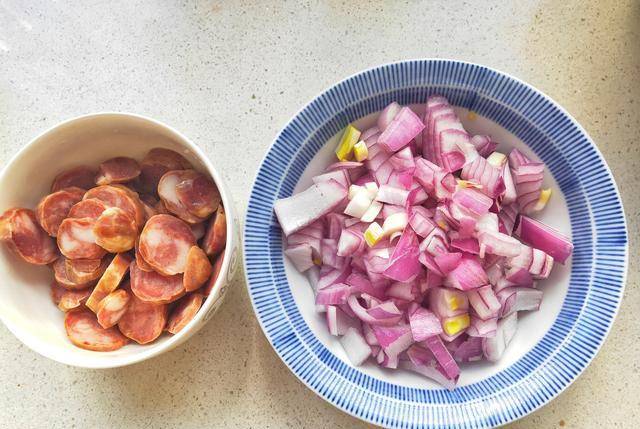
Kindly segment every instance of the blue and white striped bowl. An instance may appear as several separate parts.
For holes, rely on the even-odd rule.
[[[333,86],[304,107],[278,135],[260,167],[253,187],[246,220],[244,252],[248,290],[260,323],[270,343],[292,372],[321,397],[356,417],[382,426],[407,428],[428,427],[480,428],[497,426],[520,418],[545,404],[566,388],[588,365],[604,341],[620,305],[625,282],[628,252],[626,225],[620,198],[609,168],[587,133],[566,111],[541,92],[509,75],[478,65],[448,60],[418,60],[389,64],[364,71]],[[273,202],[307,187],[310,176],[320,171],[329,162],[330,142],[345,125],[381,110],[393,100],[407,105],[423,103],[430,94],[444,94],[456,107],[471,132],[489,134],[506,146],[516,146],[547,163],[547,184],[556,191],[541,219],[572,235],[575,246],[573,257],[564,267],[559,265],[543,287],[546,296],[540,311],[523,316],[515,339],[498,364],[481,363],[463,367],[460,385],[453,391],[444,390],[417,375],[380,369],[371,364],[356,368],[350,365],[335,339],[326,333],[322,317],[313,313],[313,298],[304,278],[291,269],[282,252],[282,233],[273,214]]]

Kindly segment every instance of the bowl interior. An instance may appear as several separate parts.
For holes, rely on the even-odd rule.
[[[538,287],[544,291],[544,299],[540,309],[535,312],[519,312],[518,331],[512,342],[499,362],[493,363],[483,361],[461,365],[461,374],[458,385],[462,386],[474,383],[491,376],[514,363],[535,346],[551,327],[560,310],[569,285],[571,258],[564,265],[556,264],[549,278],[538,283]],[[314,295],[306,276],[298,272],[288,258],[283,258],[288,280],[291,286],[291,292],[301,313],[314,335],[326,346],[328,350],[347,364],[351,365],[337,337],[330,335],[327,328],[324,313],[315,312]],[[464,108],[455,108],[456,112],[461,119],[466,129],[472,134],[488,135],[501,144],[497,150],[507,153],[513,148],[517,148],[533,159],[538,159],[535,155],[522,141],[491,120],[478,115],[469,115],[469,110]],[[545,171],[543,187],[552,189],[553,196],[545,210],[533,216],[569,236],[571,232],[569,216],[564,195],[549,171]],[[357,369],[378,379],[399,385],[418,388],[439,388],[438,384],[420,375],[407,371],[381,368],[370,360]],[[293,193],[302,191],[312,185],[312,177],[322,172],[329,165],[335,162],[335,148],[342,133],[337,133],[318,151],[302,174]],[[358,129],[363,130],[375,125],[376,113],[352,122]],[[425,111],[423,106],[415,104],[411,106],[420,116]]]
[[[65,123],[46,132],[28,145],[9,163],[0,178],[0,211],[17,206],[34,209],[40,199],[49,192],[52,181],[57,174],[69,168],[83,164],[97,167],[103,160],[116,156],[128,156],[139,160],[153,147],[164,147],[181,153],[200,171],[212,173],[190,144],[170,129],[145,118],[122,114],[101,114],[79,118]],[[140,360],[164,350],[186,333],[191,325],[175,336],[162,335],[154,344],[141,346],[134,343],[112,352],[92,352],[73,346],[66,337],[64,326],[64,315],[51,301],[49,285],[53,278],[50,268],[31,265],[23,261],[4,246],[0,246],[0,270],[5,278],[0,283],[0,315],[7,326],[15,335],[33,349],[53,359],[73,365],[98,367],[123,365],[133,359]],[[200,314],[207,308],[206,302]]]

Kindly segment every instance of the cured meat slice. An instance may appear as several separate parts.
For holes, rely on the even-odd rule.
[[[114,183],[124,183],[132,180],[139,176],[141,171],[138,162],[132,158],[124,157],[115,157],[101,163],[95,181],[96,185],[106,185]]]
[[[64,257],[59,257],[52,265],[54,272],[54,277],[57,283],[62,287],[68,290],[79,290],[84,289],[90,286],[92,282],[79,283],[71,279],[66,268],[66,262]]]
[[[139,240],[140,239],[136,240],[135,249],[135,258],[138,268],[142,270],[143,271],[149,272],[150,271],[154,271],[152,267],[148,264],[140,254],[139,249]]]
[[[61,190],[48,195],[41,199],[36,208],[36,217],[39,223],[42,227],[49,235],[54,237],[57,235],[58,229],[62,221],[67,217],[70,210],[77,202],[81,201],[85,191],[76,187],[62,189]]]
[[[148,220],[140,236],[139,251],[144,260],[158,272],[165,275],[173,275],[183,273],[186,265],[188,251],[195,243],[195,239],[188,225],[181,220],[173,216],[161,214],[154,216]]]
[[[140,200],[145,204],[146,204],[151,207],[153,207],[157,204],[159,200],[153,195],[147,193],[143,193],[139,195]]]
[[[7,243],[10,249],[27,262],[38,265],[46,265],[51,263],[57,259],[59,254],[54,241],[40,226],[33,211],[28,209],[20,208],[15,208],[6,211],[0,219],[0,236],[5,243]]]
[[[157,193],[157,187],[161,177],[167,172],[171,170],[182,170],[192,168],[191,164],[180,154],[172,150],[161,148],[155,148],[150,150],[141,163],[141,168],[140,183],[145,192],[153,193]]]
[[[69,290],[64,293],[61,298],[58,304],[58,308],[64,312],[72,310],[81,306],[91,294],[91,288],[84,288],[86,289],[74,290]]]
[[[60,301],[67,290],[56,282],[57,281],[52,281],[50,285],[50,293],[52,300],[56,306],[57,306]]]
[[[108,207],[117,207],[123,210],[135,220],[137,226],[141,228],[144,223],[145,219],[144,209],[136,193],[123,186],[115,185],[105,185],[96,187],[89,190],[84,197],[85,200],[92,198],[100,200]]]
[[[172,334],[176,334],[184,328],[195,316],[201,307],[203,302],[204,296],[199,293],[193,293],[184,297],[177,303],[176,307],[172,310],[168,320],[166,330]]]
[[[66,313],[65,320],[65,328],[67,336],[72,343],[77,346],[84,349],[96,351],[114,351],[126,345],[128,341],[126,337],[122,335],[117,328],[104,329],[98,323],[95,315],[90,311],[86,309],[78,309]]]
[[[167,320],[168,306],[165,304],[155,304],[143,301],[132,294],[126,311],[117,324],[121,333],[140,344],[146,344],[153,341],[161,335]]]
[[[177,300],[184,295],[185,291],[182,275],[165,276],[154,271],[144,271],[140,269],[135,261],[130,265],[130,282],[131,290],[136,297],[144,301],[159,304],[167,304]]]
[[[212,180],[205,174],[192,170],[174,170],[166,173],[161,179],[158,185],[158,191],[159,195],[166,205],[167,209],[190,223],[195,223],[191,218],[195,218],[195,221],[200,221],[209,217],[217,208],[221,201],[220,193]]]
[[[144,194],[140,196],[140,197],[146,220],[157,214],[159,214],[155,207],[158,202],[155,198],[148,195],[149,194]]]
[[[61,224],[58,231],[57,239],[57,243],[61,253],[66,257],[70,259],[101,259],[106,253],[104,249],[96,244],[96,237],[93,231],[95,220],[88,218],[66,218]]]
[[[52,183],[51,192],[56,192],[65,188],[72,187],[77,187],[86,190],[92,188],[95,184],[96,169],[86,166],[79,166],[65,171],[57,175]]]
[[[212,274],[208,281],[202,289],[202,293],[206,296],[210,294],[214,287],[217,279],[219,277],[224,259],[225,253],[224,249],[221,254],[217,258],[213,265]]]
[[[12,223],[12,219],[19,209],[17,208],[12,208],[6,210],[0,217],[0,240],[4,242],[11,239]]]
[[[177,195],[183,206],[193,215],[203,219],[208,218],[218,207],[221,201],[221,197],[218,189],[214,182],[205,174],[192,170],[183,170],[182,179],[176,188]]]
[[[72,282],[76,284],[88,284],[96,282],[101,277],[111,261],[112,257],[106,256],[101,259],[65,259],[66,277]]]
[[[202,247],[206,254],[213,258],[225,248],[226,244],[227,227],[226,226],[226,216],[223,205],[219,205],[214,216],[210,219],[207,231],[202,243]]]
[[[109,252],[114,253],[118,253],[128,251],[134,247],[137,236],[138,229],[134,219],[123,210],[117,207],[110,207],[103,212],[95,222],[93,229],[97,244]]]
[[[184,289],[188,292],[194,291],[202,286],[209,278],[212,272],[212,266],[205,252],[197,246],[192,246],[188,253],[183,282],[184,284]]]
[[[203,221],[203,219],[191,214],[178,196],[177,187],[181,183],[183,170],[172,170],[163,175],[158,185],[158,193],[167,211],[177,216],[186,222],[193,224],[198,223]]]
[[[190,225],[192,233],[193,234],[196,241],[200,240],[205,234],[205,227],[204,222],[200,222],[192,225]]]
[[[130,295],[125,289],[117,289],[108,295],[99,303],[96,314],[98,322],[102,327],[106,329],[116,325],[126,311],[130,300]]]
[[[91,295],[87,301],[86,306],[96,313],[98,305],[102,299],[118,287],[128,270],[132,260],[131,256],[126,253],[120,253],[115,256],[96,285]]]
[[[79,202],[72,206],[68,213],[67,218],[86,218],[97,219],[107,207],[102,201],[94,198],[86,199]]]
[[[170,214],[170,213],[167,209],[163,201],[161,200],[159,200],[154,207],[154,208],[157,212],[157,214]]]

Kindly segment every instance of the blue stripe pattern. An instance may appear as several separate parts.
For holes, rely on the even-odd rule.
[[[408,428],[479,428],[492,427],[513,421],[542,406],[563,391],[588,365],[606,337],[619,307],[624,287],[628,254],[626,223],[619,195],[612,176],[601,155],[585,131],[555,102],[523,82],[483,66],[447,60],[418,60],[389,64],[365,71],[341,82],[320,95],[300,111],[279,134],[259,169],[251,195],[246,219],[244,252],[248,289],[254,308],[264,332],[276,351],[296,376],[327,401],[357,417],[382,426]],[[302,317],[294,301],[284,268],[281,231],[273,214],[275,199],[290,196],[306,166],[327,140],[352,121],[380,110],[394,100],[402,104],[424,103],[431,94],[443,94],[452,104],[469,109],[497,123],[526,143],[547,165],[566,197],[575,247],[568,292],[558,317],[549,331],[535,347],[510,367],[489,378],[454,390],[411,388],[382,381],[367,375],[338,359],[316,338]]]

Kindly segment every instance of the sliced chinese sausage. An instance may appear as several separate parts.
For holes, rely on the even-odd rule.
[[[155,148],[150,150],[141,162],[141,169],[140,182],[141,186],[146,192],[157,193],[157,187],[161,177],[167,172],[171,170],[182,170],[192,168],[191,164],[180,154],[172,150],[161,148]]]
[[[76,187],[87,190],[95,186],[95,182],[96,170],[86,166],[80,166],[65,171],[57,175],[52,183],[51,192],[56,192],[65,188],[72,187]]]
[[[165,304],[155,304],[143,301],[132,294],[129,303],[125,312],[118,322],[118,327],[121,333],[140,344],[146,344],[154,340],[160,336],[163,330],[167,320],[168,306]]]
[[[12,223],[12,219],[13,217],[19,209],[17,208],[12,208],[7,210],[0,215],[0,241],[8,241],[11,239]]]
[[[3,241],[7,243],[10,249],[27,262],[38,265],[46,265],[51,263],[57,259],[59,255],[54,239],[49,236],[40,226],[33,211],[28,209],[20,208],[16,208],[6,211],[1,218],[0,227],[0,236]]]
[[[57,283],[61,286],[68,290],[78,290],[85,289],[90,286],[93,282],[76,282],[72,279],[70,277],[66,268],[66,262],[64,257],[59,257],[52,265],[54,272],[54,277]]]
[[[195,239],[188,225],[180,219],[170,215],[161,214],[152,217],[147,222],[140,236],[139,250],[141,255],[147,263],[160,273],[166,275],[173,275],[183,273],[186,265],[188,251],[195,243]]]
[[[100,259],[106,254],[105,250],[96,243],[96,237],[93,231],[95,220],[88,218],[67,218],[62,222],[58,231],[57,242],[61,253],[66,257],[70,259]]]
[[[57,306],[60,301],[67,290],[55,281],[52,281],[50,285],[50,293],[52,300],[56,306]]]
[[[184,328],[196,315],[202,305],[204,297],[201,293],[192,293],[180,299],[174,309],[172,310],[167,323],[166,330],[172,334],[176,334]]]
[[[81,306],[87,299],[91,293],[91,288],[84,288],[86,289],[74,290],[69,290],[64,293],[61,298],[58,304],[58,308],[64,312],[72,310]]]
[[[168,210],[174,213],[190,223],[194,223],[208,218],[217,208],[220,203],[221,199],[217,186],[213,182],[207,175],[193,170],[174,170],[166,173],[161,179],[158,185],[158,191],[159,195],[164,202]],[[192,217],[196,221],[191,221]]]
[[[191,224],[195,224],[203,221],[204,220],[190,213],[179,197],[177,192],[178,186],[181,182],[184,170],[172,170],[163,175],[158,185],[158,193],[165,208],[169,212],[177,216],[186,222]]]
[[[106,185],[114,183],[124,183],[132,180],[138,177],[141,171],[138,162],[132,158],[124,157],[115,157],[101,163],[95,181],[96,185]]]
[[[144,203],[152,207],[153,207],[157,204],[159,200],[153,195],[147,193],[143,193],[139,195],[140,200]]]
[[[136,240],[135,249],[135,257],[136,263],[139,269],[143,271],[149,272],[150,271],[154,271],[152,267],[148,264],[140,254],[139,249],[139,240],[140,239]]]
[[[210,294],[220,274],[225,254],[225,250],[224,249],[216,259],[213,265],[212,270],[212,274],[208,281],[202,289],[202,293],[206,296]]]
[[[120,253],[115,256],[96,285],[91,295],[85,305],[93,311],[97,311],[98,305],[100,301],[119,286],[127,272],[131,263],[132,259],[130,255],[126,253]]]
[[[71,281],[77,284],[87,284],[96,282],[101,277],[108,266],[112,258],[110,256],[106,256],[101,259],[65,259],[65,265],[67,278]]]
[[[188,253],[183,282],[184,284],[184,289],[188,292],[194,291],[202,286],[209,278],[212,272],[212,266],[205,252],[197,246],[192,246]]]
[[[158,200],[154,197],[147,194],[140,195],[140,200],[144,210],[146,220],[157,214],[159,214],[155,207],[158,202]]]
[[[96,351],[113,351],[118,349],[127,344],[128,340],[118,329],[114,327],[107,329],[102,328],[99,324],[94,313],[86,309],[78,309],[66,313],[65,320],[65,328],[67,336],[72,343],[77,346],[84,349]]]
[[[106,185],[93,188],[86,192],[84,198],[85,200],[93,198],[100,200],[108,207],[117,207],[123,210],[135,220],[137,226],[140,227],[144,224],[145,218],[144,208],[138,198],[136,193],[126,188],[115,185]]]
[[[42,227],[49,235],[54,237],[57,235],[58,229],[61,223],[67,216],[72,206],[81,201],[85,191],[76,187],[66,188],[48,195],[41,199],[36,208],[36,217],[39,223]]]
[[[117,207],[110,207],[103,212],[95,222],[93,229],[97,244],[109,252],[114,253],[118,253],[128,251],[134,247],[137,236],[138,229],[134,219],[123,210]]]
[[[220,205],[216,211],[215,215],[210,219],[207,231],[202,242],[202,247],[206,254],[213,257],[220,253],[225,248],[226,244],[227,231],[226,222],[226,216],[223,205]]]
[[[221,201],[221,197],[218,189],[214,182],[205,174],[192,170],[183,170],[182,179],[176,188],[177,195],[183,206],[187,209],[189,213],[202,219],[208,218],[218,207]]]
[[[177,300],[184,295],[185,291],[182,275],[165,276],[154,271],[144,271],[139,268],[136,262],[132,262],[130,269],[130,284],[131,290],[135,296],[144,301],[159,304],[167,304]]]
[[[77,203],[71,207],[67,216],[69,218],[86,218],[97,219],[107,207],[102,201],[94,198],[85,199]]]
[[[98,322],[105,329],[116,325],[127,310],[127,306],[130,300],[130,295],[125,289],[117,289],[108,295],[99,302],[96,314]]]
[[[155,211],[156,209],[157,214],[169,214],[171,213],[167,210],[166,206],[162,200],[159,200],[154,206]]]
[[[195,224],[190,225],[190,227],[196,241],[200,240],[205,234],[205,227],[204,222],[200,222]]]

